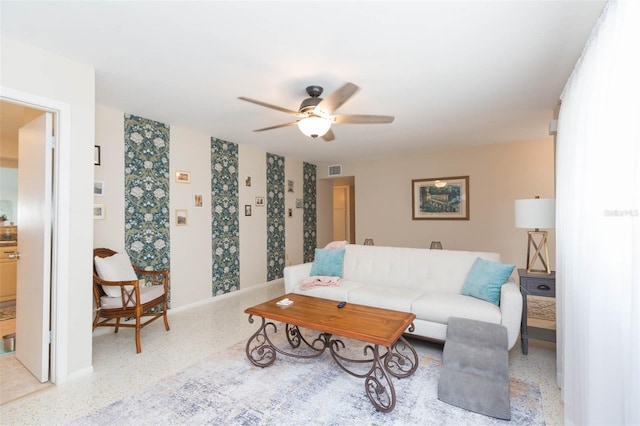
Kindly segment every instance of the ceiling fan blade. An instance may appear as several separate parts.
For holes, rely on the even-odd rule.
[[[327,115],[331,114],[335,111],[360,89],[358,86],[352,83],[347,83],[325,98],[316,106],[315,111],[320,115],[326,114]]]
[[[275,129],[285,127],[292,126],[297,124],[297,121],[294,122],[286,123],[272,126],[264,128],[253,130],[254,132],[258,132]]]
[[[323,140],[327,142],[329,142],[335,139],[335,136],[332,130],[333,129],[329,129],[322,137]]]
[[[238,97],[238,99],[242,100],[259,105],[265,107],[277,110],[288,114],[294,115],[298,115],[300,114],[296,111],[295,111],[274,105],[257,100],[245,97]]]
[[[350,114],[342,114],[340,115],[335,115],[331,116],[331,120],[336,123],[351,124],[367,124],[386,123],[390,123],[394,121],[395,116],[372,115]]]

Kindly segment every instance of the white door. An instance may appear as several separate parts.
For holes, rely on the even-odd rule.
[[[16,331],[16,358],[42,382],[49,381],[49,354],[51,258],[52,190],[52,141],[53,117],[51,113],[45,113],[27,124],[19,130],[18,175],[18,251],[20,255],[17,274]]]

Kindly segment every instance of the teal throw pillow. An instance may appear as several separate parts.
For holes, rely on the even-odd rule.
[[[485,260],[477,257],[467,277],[462,290],[462,294],[485,300],[499,306],[500,302],[501,287],[510,277],[515,265],[502,264]]]
[[[321,249],[315,248],[315,256],[311,271],[310,276],[332,276],[342,278],[343,276],[343,269],[345,249],[341,249],[337,250],[333,249]]]

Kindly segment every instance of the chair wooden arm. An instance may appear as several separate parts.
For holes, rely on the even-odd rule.
[[[139,280],[123,281],[107,281],[102,279],[94,273],[94,280],[96,285],[103,285],[117,287],[121,287],[121,298],[123,307],[132,306],[140,306],[140,292],[139,288],[140,284]],[[102,310],[101,304],[99,304],[97,308]]]
[[[163,284],[166,293],[168,290],[169,272],[166,270],[145,270],[138,267],[134,264],[132,264],[134,270],[137,274],[141,275],[146,283],[146,277],[148,276],[150,277],[151,285],[156,285]]]

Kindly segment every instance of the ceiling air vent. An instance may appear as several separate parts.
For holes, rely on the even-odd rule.
[[[328,166],[328,175],[329,177],[336,176],[341,176],[342,174],[342,165],[332,165]]]

